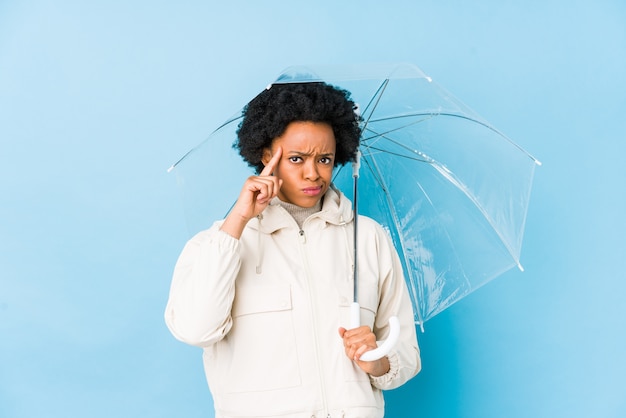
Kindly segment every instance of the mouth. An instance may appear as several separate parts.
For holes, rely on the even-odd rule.
[[[320,194],[323,188],[321,187],[323,186],[317,186],[315,187],[309,187],[302,189],[302,192],[306,195],[311,196],[315,196]]]

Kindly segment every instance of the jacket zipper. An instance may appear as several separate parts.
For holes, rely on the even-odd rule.
[[[308,291],[310,311],[310,315],[313,323],[313,330],[315,345],[314,343],[316,362],[321,367],[317,367],[320,390],[322,397],[324,413],[327,418],[331,418],[328,411],[326,389],[324,384],[322,361],[320,356],[319,339],[317,334],[318,330],[314,301],[311,284],[311,278],[308,261],[303,247],[306,243],[306,235],[303,229],[300,229],[298,233],[300,242],[299,249],[301,258],[303,261]]]

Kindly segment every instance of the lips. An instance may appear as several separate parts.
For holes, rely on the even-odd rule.
[[[310,196],[315,196],[319,194],[322,190],[322,186],[318,186],[316,187],[309,187],[302,189],[303,193]]]

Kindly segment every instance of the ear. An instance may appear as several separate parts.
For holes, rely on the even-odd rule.
[[[262,156],[261,161],[265,167],[268,164],[272,157],[272,152],[270,148],[264,148]]]

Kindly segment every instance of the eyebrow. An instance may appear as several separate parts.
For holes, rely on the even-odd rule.
[[[297,151],[290,151],[286,153],[288,154],[286,155],[308,156],[311,156],[312,154],[313,153],[308,153]],[[335,155],[335,153],[331,153],[325,153],[318,155],[321,157],[334,157]]]

